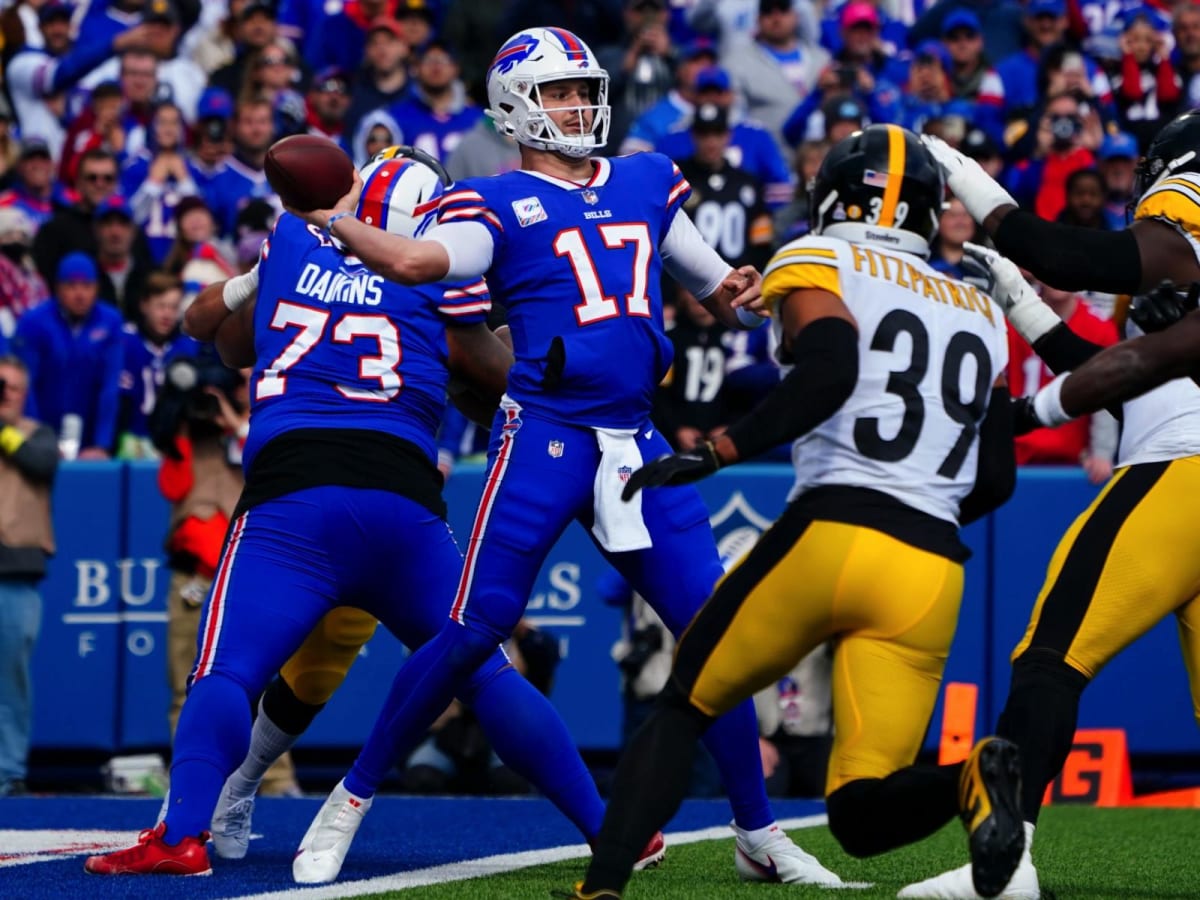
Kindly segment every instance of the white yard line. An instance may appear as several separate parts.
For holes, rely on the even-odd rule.
[[[334,900],[484,877],[564,860],[584,858],[590,855],[590,848],[584,844],[497,855],[451,863],[392,875],[307,888],[296,886],[285,890],[249,895],[239,895],[237,900],[284,900],[288,898],[302,898],[306,900]],[[673,846],[732,837],[729,826],[717,826],[693,831],[668,833],[666,837],[668,857]],[[779,826],[788,831],[827,824],[825,813],[803,817],[781,820]]]

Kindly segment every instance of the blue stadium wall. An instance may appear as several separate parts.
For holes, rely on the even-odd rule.
[[[35,661],[35,747],[122,751],[168,745],[165,640],[168,576],[161,547],[169,510],[157,489],[155,463],[74,463],[61,468],[53,499],[59,551],[43,584],[44,618]],[[986,733],[1001,708],[1009,679],[1008,653],[1021,636],[1052,550],[1065,528],[1097,493],[1077,471],[1030,469],[1022,472],[1015,497],[1001,511],[965,531],[974,555],[969,563],[960,623],[945,677],[980,685],[977,732]],[[609,652],[619,635],[621,613],[596,599],[594,587],[605,566],[584,530],[575,524],[561,539],[541,572],[527,611],[531,621],[559,637],[564,657],[552,697],[582,749],[614,749],[619,742],[619,676]],[[1167,620],[1137,642],[1100,675],[1084,700],[1079,726],[1126,728],[1134,753],[1200,753],[1200,733],[1196,730],[1174,621]],[[744,547],[782,510],[791,482],[790,466],[745,466],[719,474],[701,485],[717,536],[725,552]],[[390,635],[380,632],[364,650],[346,684],[304,738],[303,746],[349,748],[363,742],[404,651]],[[446,489],[452,524],[460,538],[468,533],[483,474],[479,466],[465,466],[456,471]],[[942,718],[939,704],[926,743],[936,746]]]

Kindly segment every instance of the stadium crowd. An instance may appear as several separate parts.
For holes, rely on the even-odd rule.
[[[263,173],[267,149],[282,136],[307,133],[337,141],[360,166],[384,146],[410,144],[440,160],[455,179],[506,172],[518,166],[518,148],[485,117],[485,80],[494,47],[522,29],[553,22],[587,40],[611,76],[612,152],[660,151],[674,158],[695,191],[686,208],[705,240],[733,265],[763,266],[774,249],[808,228],[806,185],[832,143],[870,123],[892,122],[945,139],[996,175],[1024,207],[1045,218],[1097,229],[1123,228],[1139,154],[1164,122],[1200,101],[1200,4],[1162,0],[829,0],[584,0],[568,5],[531,0],[473,4],[448,0],[80,0],[0,1],[0,357],[10,353],[28,372],[24,415],[54,432],[62,459],[147,458],[174,444],[174,433],[155,435],[157,402],[173,359],[190,356],[211,367],[209,350],[179,332],[182,312],[204,286],[250,269],[281,208]],[[769,329],[730,331],[683,289],[671,286],[675,364],[659,391],[654,418],[676,449],[691,449],[742,416],[781,378]],[[1105,413],[1019,438],[1020,462],[1081,464],[1096,483],[1111,475],[1117,425]],[[1044,288],[1041,296],[1078,334],[1097,344],[1115,344],[1122,297]],[[962,244],[980,235],[960,203],[953,200],[943,212],[932,260],[940,271],[969,277]],[[219,396],[207,415],[224,430],[232,465],[246,434],[235,375],[206,382]],[[453,408],[442,423],[440,467],[448,476],[457,457],[479,451],[485,438]],[[1014,393],[1032,395],[1052,375],[1013,331],[1009,380]],[[0,553],[0,576],[39,577],[40,571],[8,570],[9,557]],[[838,205],[832,219],[862,214]]]

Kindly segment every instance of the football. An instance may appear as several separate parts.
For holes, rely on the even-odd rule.
[[[344,151],[329,139],[311,135],[293,135],[277,141],[268,150],[265,161],[265,173],[268,181],[285,206],[301,211],[330,208],[352,188],[354,167],[352,161]]]

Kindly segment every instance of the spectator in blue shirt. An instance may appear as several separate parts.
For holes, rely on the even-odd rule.
[[[1106,136],[1098,151],[1098,167],[1104,180],[1106,198],[1104,212],[1110,230],[1120,230],[1126,227],[1128,206],[1133,197],[1136,163],[1139,156],[1137,141],[1131,134],[1121,132]]]
[[[88,255],[74,251],[61,259],[57,266],[53,302],[44,303],[22,316],[12,343],[13,349],[29,369],[31,386],[26,405],[26,414],[49,425],[59,436],[68,458],[77,446],[79,459],[105,459],[110,456],[116,437],[119,383],[124,351],[121,316],[112,306],[98,302],[96,265]]]
[[[350,106],[345,115],[345,134],[353,136],[359,123],[372,111],[394,105],[405,99],[410,89],[407,65],[410,50],[404,39],[400,24],[394,19],[385,15],[374,19],[368,27],[362,65],[353,81]]]
[[[444,164],[461,138],[483,115],[480,108],[471,103],[459,78],[459,68],[448,47],[435,40],[425,45],[414,72],[415,80],[413,93],[405,100],[389,109],[389,113],[399,127],[403,143],[423,150]]]

